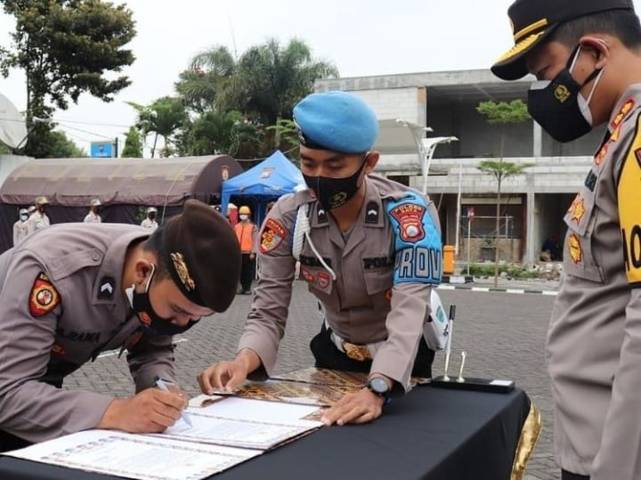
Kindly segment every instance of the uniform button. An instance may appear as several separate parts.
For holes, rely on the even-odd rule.
[[[99,261],[100,259],[100,254],[96,251],[94,251],[91,256],[91,259],[94,261]]]

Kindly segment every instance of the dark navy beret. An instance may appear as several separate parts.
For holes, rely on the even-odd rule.
[[[212,309],[216,312],[224,312],[233,301],[240,277],[241,263],[241,254],[239,245],[234,231],[225,218],[205,204],[195,199],[185,201],[183,212],[171,218],[157,231],[162,237],[162,245],[160,249],[160,256],[174,281],[184,295],[195,304]]]
[[[379,131],[378,121],[374,112],[363,100],[352,94],[340,91],[330,91],[330,92],[309,94],[294,107],[293,116],[299,132],[301,143],[308,148],[329,150],[342,153],[352,154],[365,152],[371,149],[375,144]]]

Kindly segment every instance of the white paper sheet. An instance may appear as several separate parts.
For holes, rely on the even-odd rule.
[[[293,422],[300,420],[317,411],[320,407],[249,399],[245,399],[234,397],[226,397],[201,395],[190,400],[190,405],[194,408],[189,408],[187,412],[198,412],[204,414],[232,418],[240,418],[261,421],[284,422]],[[206,404],[207,400],[215,400],[215,403],[208,405]],[[207,405],[203,407],[197,407],[203,403]]]
[[[266,450],[297,436],[321,427],[322,423],[316,421],[300,420],[301,416],[314,412],[317,408],[307,407],[290,409],[291,405],[232,398],[228,398],[204,408],[187,408],[192,427],[181,421],[158,436],[186,441],[253,449]]]
[[[137,435],[101,430],[89,430],[3,454],[28,460],[95,472],[143,480],[199,480],[222,471],[256,456],[260,455],[260,451],[191,443],[177,441],[166,438]]]

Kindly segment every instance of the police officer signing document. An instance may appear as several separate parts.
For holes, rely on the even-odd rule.
[[[547,355],[555,405],[555,448],[565,479],[588,478],[595,480],[631,480],[641,478],[641,109],[641,28],[631,0],[517,0],[508,11],[514,28],[515,47],[492,67],[495,74],[506,80],[521,78],[529,72],[538,78],[529,92],[528,104],[531,115],[551,136],[562,142],[575,140],[603,123],[607,128],[584,184],[564,219],[568,228],[564,248],[564,279],[554,307],[547,343]]]
[[[269,374],[274,370],[279,343],[284,333],[294,278],[304,280],[322,305],[324,317],[320,333],[310,342],[317,367],[367,372],[371,375],[368,387],[356,393],[346,395],[322,418],[327,424],[364,423],[381,416],[383,404],[392,390],[408,390],[410,375],[430,377],[433,354],[423,338],[423,328],[430,311],[429,300],[432,286],[441,280],[441,238],[436,210],[430,200],[414,190],[371,173],[377,164],[379,153],[372,150],[378,134],[378,122],[372,110],[358,97],[342,92],[311,94],[294,107],[294,119],[299,129],[301,167],[308,189],[280,199],[270,211],[261,231],[259,255],[259,278],[248,319],[235,360],[212,365],[198,377],[205,394],[222,387],[232,389],[243,383],[249,373],[262,368]]]
[[[182,333],[202,317],[226,310],[234,297],[240,270],[240,251],[233,231],[226,220],[200,201],[188,200],[182,213],[172,218],[152,234],[138,226],[114,224],[60,224],[34,233],[0,256],[0,452],[90,428],[116,429],[131,432],[160,432],[175,422],[185,404],[185,398],[178,393],[153,388],[158,377],[174,381],[172,334]],[[63,378],[108,349],[127,349],[127,358],[138,394],[121,400],[97,393],[61,389]]]

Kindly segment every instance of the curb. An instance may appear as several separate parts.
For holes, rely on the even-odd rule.
[[[545,290],[531,290],[527,289],[505,288],[481,287],[474,287],[454,285],[444,285],[442,284],[437,287],[438,290],[464,290],[473,292],[490,293],[526,294],[530,294],[548,296],[557,296],[559,291]]]

